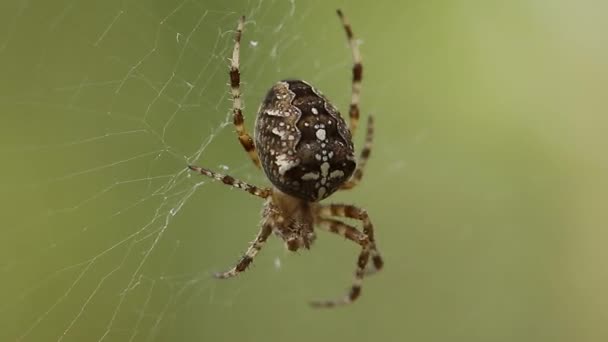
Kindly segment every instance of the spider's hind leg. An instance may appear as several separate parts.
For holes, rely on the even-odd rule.
[[[244,125],[244,119],[242,111],[243,107],[241,98],[239,62],[240,58],[240,44],[245,18],[243,15],[239,20],[235,36],[235,43],[231,60],[230,61],[230,69],[229,73],[230,79],[231,92],[233,103],[233,121],[239,141],[244,149],[249,155],[253,163],[259,168],[261,167],[260,161],[256,151],[255,145],[253,139],[247,131]]]
[[[358,160],[357,167],[351,179],[344,183],[340,188],[342,190],[352,189],[353,188],[360,183],[364,173],[365,167],[370,156],[373,142],[374,128],[374,124],[373,117],[371,114],[368,118],[366,136],[363,148],[361,152],[360,156]]]
[[[349,111],[350,121],[350,129],[353,136],[354,136],[358,123],[360,112],[359,107],[362,79],[363,69],[361,55],[359,49],[357,40],[354,37],[351,26],[341,10],[337,9],[337,13],[342,23],[351,50],[353,62],[352,75],[352,81],[351,102]]]

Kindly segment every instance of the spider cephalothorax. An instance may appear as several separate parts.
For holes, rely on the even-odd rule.
[[[339,300],[316,301],[311,304],[320,307],[328,307],[352,302],[360,295],[362,278],[382,268],[383,262],[375,243],[373,226],[366,211],[355,206],[340,204],[321,205],[317,203],[338,190],[352,188],[360,182],[371,148],[373,133],[373,119],[369,116],[365,144],[357,164],[355,160],[352,138],[359,119],[359,103],[362,73],[361,57],[350,26],[339,9],[338,11],[352,52],[354,62],[351,101],[349,112],[350,122],[348,127],[338,111],[325,96],[305,81],[299,80],[286,80],[278,82],[270,89],[257,114],[255,137],[255,143],[245,128],[241,101],[239,59],[240,43],[245,17],[240,17],[235,36],[235,44],[231,61],[230,80],[233,103],[233,119],[239,141],[257,167],[262,167],[274,188],[261,188],[244,182],[227,175],[222,175],[201,167],[189,166],[193,170],[265,199],[262,215],[261,230],[244,255],[232,269],[215,275],[219,278],[229,278],[245,270],[251,263],[269,236],[273,232],[284,241],[289,251],[295,251],[302,247],[308,249],[315,239],[315,227],[340,235],[360,245],[361,251],[358,258],[354,281],[348,294]],[[363,225],[363,232],[339,219],[344,217],[358,220]],[[366,269],[371,258],[373,269]]]
[[[264,220],[263,224],[269,224],[280,228],[275,229],[274,233],[284,241],[287,248],[291,251],[296,251],[301,247],[309,249],[316,237],[314,230],[314,217],[310,203],[286,194],[280,191],[274,191],[272,196],[265,203],[264,210],[267,214],[263,214]]]

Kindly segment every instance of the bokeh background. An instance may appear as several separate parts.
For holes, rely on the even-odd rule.
[[[604,341],[608,339],[607,167],[608,3],[597,1],[537,0],[515,1],[202,1],[3,1],[0,7],[0,155],[3,161],[0,180],[0,341]],[[353,191],[336,194],[327,201],[354,203],[367,209],[377,226],[377,240],[386,260],[385,272],[365,280],[362,299],[350,307],[321,311],[307,307],[307,300],[343,295],[350,283],[358,248],[344,240],[321,232],[314,249],[290,255],[276,238],[270,240],[249,271],[236,279],[217,281],[209,273],[232,266],[257,231],[261,201],[185,171],[187,162],[202,165],[263,186],[269,184],[238,145],[230,122],[227,65],[238,15],[247,14],[242,53],[243,86],[247,126],[252,127],[255,110],[268,88],[280,78],[302,78],[315,84],[340,108],[347,108],[350,95],[350,52],[334,11],[343,8],[360,40],[364,62],[362,113],[375,113],[377,125],[374,149],[363,184]]]

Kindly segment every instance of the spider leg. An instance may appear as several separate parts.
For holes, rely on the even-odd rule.
[[[351,189],[357,185],[361,181],[365,167],[370,155],[373,142],[374,128],[373,116],[371,114],[368,118],[367,126],[366,139],[357,164],[357,167],[351,179],[344,183],[340,188],[341,190]]]
[[[222,182],[227,185],[237,188],[241,189],[251,194],[265,199],[271,195],[271,190],[268,188],[260,188],[254,185],[252,185],[234,178],[234,177],[227,175],[223,175],[198,166],[193,166],[189,165],[188,168],[203,175],[213,178]]]
[[[317,213],[317,216],[322,217],[327,217],[331,216],[336,217],[346,217],[361,221],[363,226],[363,233],[370,239],[370,254],[374,268],[373,270],[368,271],[368,274],[372,274],[382,269],[384,262],[376,246],[376,242],[374,236],[374,232],[373,225],[366,211],[353,205],[339,204],[329,204],[331,205],[320,206]]]
[[[239,20],[235,36],[235,43],[231,60],[229,73],[232,98],[233,102],[233,121],[239,141],[255,165],[260,169],[260,161],[256,151],[254,141],[247,131],[244,125],[244,119],[242,111],[243,107],[242,105],[240,85],[240,71],[239,67],[240,51],[240,43],[244,25],[245,17],[241,16]]]
[[[352,54],[353,62],[352,75],[353,73],[352,82],[351,102],[349,110],[351,134],[354,136],[358,123],[360,111],[359,110],[359,104],[360,98],[362,77],[363,69],[361,55],[358,47],[358,43],[354,37],[350,24],[339,8],[337,13],[343,25]]]
[[[339,235],[360,245],[361,251],[357,260],[357,267],[355,273],[355,278],[347,295],[339,299],[318,301],[310,302],[313,307],[327,308],[348,304],[354,301],[360,296],[362,283],[363,279],[366,274],[365,270],[368,263],[373,245],[369,238],[366,234],[360,232],[354,227],[334,219],[318,218],[318,222],[319,227]]]
[[[261,249],[272,231],[272,226],[266,222],[262,227],[255,239],[250,245],[246,252],[235,266],[228,271],[215,273],[214,276],[219,279],[224,279],[228,278],[233,277],[244,271],[250,265],[254,258]]]

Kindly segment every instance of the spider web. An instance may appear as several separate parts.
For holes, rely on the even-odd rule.
[[[231,122],[227,58],[232,51],[234,27],[241,12],[247,16],[241,57],[247,126],[251,127],[255,106],[270,85],[278,79],[308,73],[306,78],[315,82],[332,76],[348,85],[349,56],[346,49],[336,51],[337,59],[318,57],[311,62],[310,44],[331,38],[303,39],[299,31],[320,3],[287,1],[249,1],[235,7],[221,2],[185,1],[130,1],[83,3],[76,1],[37,3],[21,1],[3,5],[4,20],[0,32],[0,66],[10,82],[1,88],[0,105],[5,116],[0,152],[7,165],[0,185],[6,195],[0,254],[0,272],[3,282],[0,301],[1,340],[34,341],[115,341],[166,340],[178,325],[185,335],[200,322],[182,315],[198,305],[218,301],[229,307],[244,284],[227,285],[229,296],[223,297],[208,273],[236,259],[225,250],[229,259],[211,260],[205,252],[232,227],[231,214],[240,204],[227,208],[213,204],[218,197],[227,203],[239,198],[249,208],[259,207],[260,202],[230,191],[186,170],[186,164],[200,164],[258,184],[266,181],[253,167],[235,139]],[[331,39],[344,35],[329,10],[326,23],[315,23],[317,32],[332,32]],[[240,249],[255,232],[248,226],[245,235],[233,233]],[[243,216],[252,227],[256,223],[256,208]],[[272,269],[280,264],[279,259],[258,267]],[[270,248],[271,260],[283,251]]]
[[[29,1],[0,1],[0,155],[4,163],[0,169],[0,341],[303,341],[332,340],[495,341],[606,341],[605,251],[606,155],[606,36],[605,3],[568,1],[452,2],[408,1],[381,3],[367,1],[181,0]],[[248,16],[240,52],[246,126],[251,129],[256,108],[268,88],[280,78],[303,78],[323,90],[339,109],[349,106],[351,55],[333,9],[344,8],[362,45],[365,68],[362,114],[374,113],[378,119],[373,158],[361,189],[348,193],[348,201],[372,212],[387,266],[384,273],[364,285],[366,295],[352,308],[321,313],[308,309],[304,301],[347,288],[357,251],[338,239],[319,238],[312,253],[287,257],[281,242],[271,238],[245,277],[218,282],[209,275],[232,265],[256,233],[261,203],[258,199],[186,171],[186,164],[201,165],[259,185],[268,184],[238,144],[231,123],[227,66],[238,16]],[[361,129],[354,142],[360,147]]]

